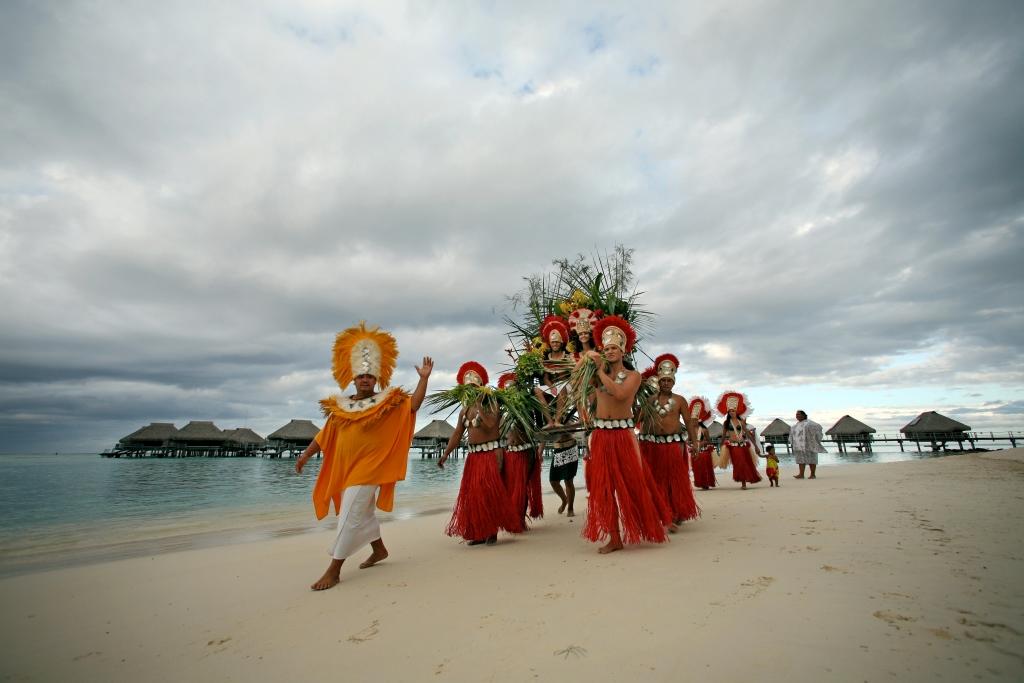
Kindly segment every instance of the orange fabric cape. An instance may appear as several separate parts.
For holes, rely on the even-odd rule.
[[[408,457],[415,424],[415,414],[411,410],[411,396],[399,388],[392,388],[376,395],[373,405],[361,411],[347,399],[329,398],[320,402],[323,411],[329,420],[315,438],[324,456],[312,496],[316,517],[321,520],[328,514],[332,500],[336,514],[340,510],[342,491],[351,485],[378,484],[380,488],[376,503],[379,509],[390,512],[393,508],[395,483],[406,477]]]

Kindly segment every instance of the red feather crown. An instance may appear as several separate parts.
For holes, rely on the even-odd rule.
[[[716,403],[717,410],[723,416],[727,415],[730,407],[735,408],[737,416],[744,420],[752,411],[752,406],[744,393],[731,390],[727,390],[720,395]]]
[[[486,370],[482,365],[474,361],[468,361],[461,366],[457,374],[457,380],[460,385],[466,383],[467,375],[474,374],[479,378],[481,387],[487,385],[489,378]]]
[[[557,332],[563,345],[567,344],[569,340],[569,329],[565,320],[557,315],[550,315],[542,321],[541,330],[541,335],[544,342],[550,345],[550,340],[552,333]]]
[[[679,361],[677,357],[669,353],[659,355],[655,360],[654,366],[659,377],[664,376],[674,376],[679,366]]]
[[[516,377],[515,372],[507,372],[499,376],[498,380],[497,385],[499,389],[504,389],[515,383]]]
[[[691,417],[702,424],[706,424],[713,417],[709,405],[709,401],[706,397],[698,396],[691,399],[688,405],[688,411]]]
[[[637,336],[635,331],[628,321],[618,316],[611,315],[600,319],[593,326],[593,337],[595,343],[600,349],[609,344],[616,344],[622,347],[623,353],[628,354],[632,352]]]

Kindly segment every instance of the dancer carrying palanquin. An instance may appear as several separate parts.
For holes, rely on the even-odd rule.
[[[761,481],[761,477],[757,470],[759,449],[753,436],[746,423],[746,418],[753,410],[744,394],[732,390],[722,393],[717,403],[718,412],[724,416],[721,455],[719,467],[725,469],[731,461],[733,470],[733,480],[742,483],[742,488],[746,489],[748,483],[757,483]]]
[[[640,451],[671,511],[672,517],[671,531],[675,531],[678,524],[699,517],[700,512],[694,496],[690,480],[688,458],[683,448],[684,437],[688,435],[691,442],[696,441],[696,431],[687,409],[688,404],[684,397],[672,392],[679,363],[678,359],[672,354],[663,354],[654,359],[659,392],[647,400],[650,408],[641,415]]]
[[[462,405],[455,429],[437,466],[443,469],[445,461],[461,441],[464,433],[468,432],[468,452],[457,499],[445,533],[450,536],[460,536],[467,541],[467,545],[496,544],[499,529],[517,533],[522,532],[522,519],[514,510],[501,476],[501,463],[504,445],[500,437],[500,414],[499,405],[493,391],[486,386],[488,379],[487,371],[478,363],[469,360],[461,366],[457,375],[458,387],[432,395],[428,403],[435,411],[440,407],[450,406],[454,401]]]
[[[295,469],[300,475],[308,459],[317,453],[323,452],[323,460],[312,495],[317,519],[325,518],[333,501],[338,520],[337,534],[329,550],[332,559],[324,575],[310,586],[314,590],[324,590],[338,584],[343,561],[369,543],[373,553],[359,567],[367,568],[387,558],[388,552],[382,540],[374,506],[388,512],[393,509],[395,483],[405,478],[416,413],[423,401],[433,364],[431,357],[424,357],[417,371],[419,381],[412,395],[397,387],[388,388],[398,353],[394,337],[376,327],[368,329],[363,322],[338,334],[333,349],[333,375],[343,391],[354,382],[356,393],[351,397],[332,396],[319,402],[327,423],[296,461]]]
[[[704,397],[695,397],[689,401],[688,413],[695,424],[696,439],[691,439],[687,444],[687,450],[692,463],[693,475],[693,485],[704,490],[717,486],[714,471],[715,464],[713,455],[714,447],[707,425],[711,420],[713,415],[708,407],[709,403],[708,399]]]
[[[502,472],[503,481],[514,509],[523,522],[523,528],[526,529],[526,517],[537,519],[543,517],[543,509],[541,485],[541,456],[544,445],[533,442],[528,429],[529,425],[519,425],[506,411],[503,417],[511,423],[507,427]],[[499,404],[519,400],[524,406],[526,419],[534,419],[527,392],[519,390],[515,372],[501,374],[498,384]]]
[[[651,474],[643,465],[634,431],[633,406],[641,381],[640,374],[622,364],[624,355],[632,351],[636,336],[634,329],[624,318],[609,315],[594,325],[594,334],[604,355],[592,350],[582,357],[574,379],[574,393],[581,411],[593,428],[589,445],[590,454],[586,464],[588,499],[587,519],[581,534],[590,541],[609,540],[598,552],[607,553],[622,549],[624,543],[663,542],[667,540],[665,525],[672,521],[658,509],[654,498],[660,494]],[[591,393],[595,399],[593,419],[586,413]],[[590,389],[591,378],[597,382],[596,392]]]

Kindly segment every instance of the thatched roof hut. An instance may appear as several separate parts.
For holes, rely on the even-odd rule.
[[[442,440],[447,441],[456,429],[446,421],[435,419],[422,429],[415,433],[413,437],[414,441],[419,439]]]
[[[835,440],[862,441],[867,436],[876,432],[876,430],[868,425],[848,415],[843,415],[831,428],[826,431],[827,435],[832,436]]]
[[[166,446],[179,432],[173,423],[166,423],[154,422],[122,438],[118,443],[118,447],[140,447],[144,446],[153,447]]]
[[[191,446],[219,446],[225,444],[225,434],[222,430],[215,426],[212,421],[191,421],[178,431],[177,435],[172,439],[176,442]]]
[[[776,444],[784,444],[789,442],[790,426],[785,422],[779,418],[775,418],[771,423],[760,432],[760,435],[766,442]]]
[[[919,415],[899,431],[909,437],[931,438],[935,436],[950,438],[963,437],[965,432],[969,432],[971,427],[933,411],[928,411]]]
[[[269,435],[266,441],[275,443],[278,445],[307,446],[316,436],[320,430],[311,420],[306,420],[294,419]]]
[[[258,447],[266,444],[266,440],[254,431],[248,428],[236,428],[232,430],[225,430],[224,434],[226,443],[233,445],[245,447]]]
[[[440,451],[447,443],[454,432],[455,428],[445,421],[436,419],[414,434],[411,447],[420,449],[422,457],[426,451]]]

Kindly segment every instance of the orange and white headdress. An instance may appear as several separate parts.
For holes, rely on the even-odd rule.
[[[705,426],[708,426],[712,420],[713,415],[710,409],[710,402],[706,397],[700,396],[695,396],[689,402],[688,407],[688,411],[691,418]]]
[[[593,324],[597,322],[598,317],[592,310],[584,308],[578,308],[568,315],[568,327],[578,335],[582,333],[592,334],[592,330]]]
[[[516,374],[513,372],[507,372],[500,375],[498,380],[497,385],[499,389],[505,389],[510,387],[515,384],[516,378]]]
[[[564,345],[568,343],[569,339],[569,329],[564,319],[556,315],[549,315],[543,322],[541,326],[541,335],[544,342],[550,346],[552,341],[559,341]]]
[[[656,367],[652,365],[646,369],[641,374],[641,380],[649,384],[653,390],[658,390],[658,375]]]
[[[723,416],[727,415],[730,409],[734,409],[738,417],[744,419],[752,413],[753,408],[746,396],[741,392],[729,390],[722,393],[719,397],[716,406],[719,413]]]
[[[351,327],[339,333],[336,338],[333,349],[332,366],[333,376],[343,391],[357,375],[367,374],[374,376],[381,390],[388,388],[398,355],[397,344],[393,336],[377,327],[367,328],[365,321],[361,321],[358,326]]]
[[[600,319],[593,326],[593,336],[596,344],[600,349],[610,345],[616,345],[626,354],[631,353],[637,336],[635,331],[628,321],[618,316],[611,315]]]
[[[658,377],[674,377],[679,367],[679,361],[677,357],[672,354],[667,353],[658,356],[655,360],[654,365]]]
[[[457,380],[460,385],[467,384],[475,384],[478,386],[486,386],[488,382],[488,375],[484,367],[480,364],[474,361],[468,361],[461,366],[457,374]]]

